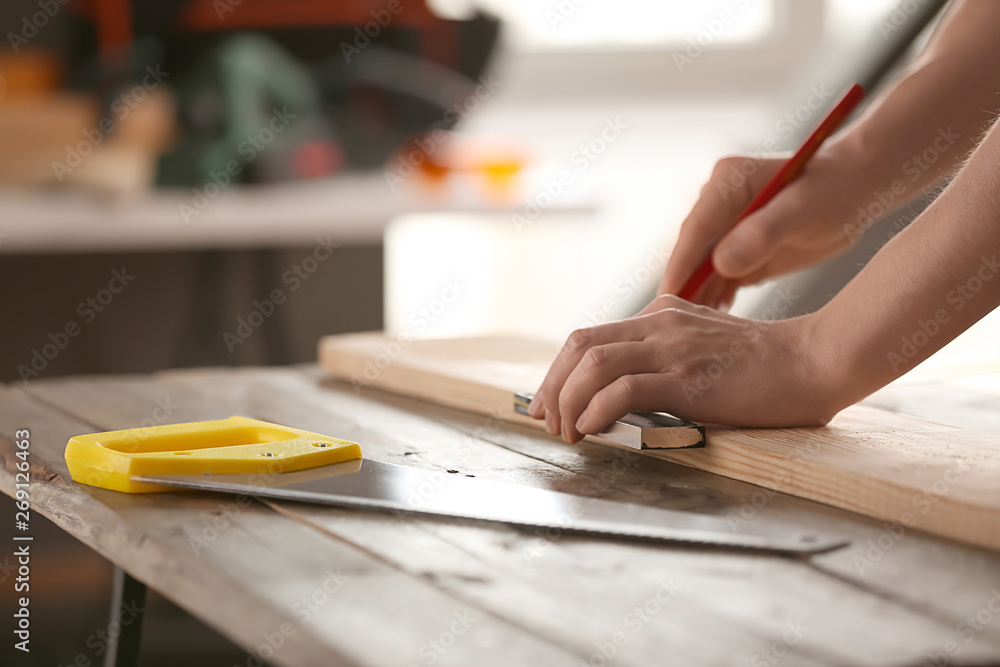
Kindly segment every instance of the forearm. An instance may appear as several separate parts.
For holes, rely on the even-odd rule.
[[[994,66],[1000,59],[1000,3],[993,0],[960,0],[947,13],[924,51],[864,113],[824,148],[827,153],[852,162],[851,178],[855,178],[862,207],[874,218],[881,208],[892,209],[913,200],[925,190],[948,178],[978,141],[1000,107],[1000,69]],[[871,222],[861,219],[862,227]]]
[[[822,309],[802,320],[812,330],[809,345],[823,374],[832,379],[834,410],[857,401],[914,367],[1000,304],[1000,125],[995,125],[943,194],[916,220],[874,256],[862,272]]]

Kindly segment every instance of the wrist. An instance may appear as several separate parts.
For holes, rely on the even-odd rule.
[[[895,176],[885,164],[886,153],[873,136],[865,122],[856,121],[848,128],[837,135],[819,149],[817,156],[838,166],[843,182],[851,187],[851,193],[857,201],[870,197],[872,188],[891,181]]]
[[[905,185],[899,178],[898,168],[894,169],[891,163],[886,163],[886,156],[870,138],[864,126],[856,124],[851,129],[820,149],[817,156],[826,166],[830,173],[827,177],[835,187],[841,225],[848,241],[853,244],[880,218],[912,198]]]
[[[846,397],[850,394],[847,385],[851,376],[845,367],[844,350],[835,337],[829,335],[832,330],[825,322],[821,310],[814,313],[778,322],[784,329],[784,334],[789,350],[791,376],[789,385],[795,388],[796,399],[802,407],[803,413],[807,421],[818,424],[826,424],[841,410],[852,403]]]

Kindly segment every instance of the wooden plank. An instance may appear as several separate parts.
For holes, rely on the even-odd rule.
[[[707,448],[695,450],[644,450],[644,454],[836,506],[911,529],[918,529],[987,548],[1000,549],[1000,485],[1000,436],[947,426],[870,407],[855,405],[841,412],[828,426],[820,428],[762,429],[709,428]],[[449,405],[506,418],[503,405],[510,383],[522,383],[536,377],[554,354],[554,348],[543,343],[505,339],[467,339],[463,341],[415,341],[373,354],[381,345],[392,345],[377,334],[358,334],[349,339],[354,360],[346,366],[335,349],[342,349],[337,337],[326,337],[319,347],[322,368],[348,380],[356,388],[369,384],[419,397]],[[357,362],[362,350],[370,354],[359,376]]]
[[[702,619],[706,613],[776,642],[791,614],[811,626],[811,635],[796,652],[840,664],[912,664],[953,639],[953,629],[969,609],[962,598],[953,609],[947,597],[927,604],[920,589],[933,572],[910,567],[911,581],[885,591],[848,581],[833,568],[819,569],[800,563],[682,550],[631,551],[635,545],[610,545],[570,539],[555,545],[541,544],[545,556],[539,559],[512,558],[511,548],[529,552],[540,546],[536,538],[490,529],[445,526],[433,521],[419,524],[461,550],[476,555],[481,564],[466,563],[458,576],[450,566],[438,566],[442,548],[401,546],[392,531],[378,531],[372,519],[291,504],[283,510],[399,561],[400,566],[422,571],[459,589],[468,578],[493,582],[498,568],[517,581],[504,581],[502,590],[555,590],[575,603],[562,615],[591,636],[601,636],[600,630],[576,616],[581,609],[600,617],[618,596],[649,582],[649,573],[668,571],[689,582],[699,581],[696,609],[689,610],[690,602],[674,601],[680,617],[669,616],[674,627],[697,617],[700,629],[689,630],[700,637],[709,632]],[[168,374],[266,419],[308,425],[316,430],[350,428],[371,455],[381,460],[404,460],[413,465],[464,472],[590,495],[677,508],[700,502],[702,510],[727,515],[743,508],[743,501],[761,491],[742,483],[586,443],[571,446],[530,430],[498,426],[473,415],[422,405],[417,401],[380,395],[380,401],[394,404],[373,406],[339,384],[318,392],[314,379],[277,370],[247,371],[189,371]],[[750,521],[763,521],[768,511],[784,509],[785,517],[833,531],[875,536],[876,522],[806,501],[778,495]],[[519,594],[501,597],[478,586],[472,592],[499,614],[525,616],[527,609],[539,612],[530,623],[552,627],[550,605]],[[433,414],[436,422],[446,413],[465,420],[465,433],[457,437],[414,416],[408,409],[390,409],[399,404]],[[955,586],[978,603],[990,574],[985,571]],[[996,657],[1000,633],[989,630],[976,638],[979,650]],[[900,549],[883,563],[882,571],[898,565],[905,551],[911,564],[920,565],[919,550]],[[526,458],[519,472],[511,474],[510,457],[482,439],[505,443],[498,448],[510,452],[520,449]],[[977,556],[997,566],[998,557],[955,545],[958,550],[972,553],[964,562],[977,563]],[[859,624],[880,640],[854,645]],[[652,653],[639,652],[647,661],[656,659],[655,645]],[[815,574],[834,571],[837,582]],[[580,581],[580,562],[586,562],[585,581]],[[865,545],[860,540],[854,553],[864,553]],[[918,536],[912,539],[940,542],[934,538]],[[609,465],[615,461],[629,462],[623,467]],[[913,590],[912,600],[899,593]],[[555,457],[560,464],[543,465]],[[615,469],[610,480],[602,473]]]
[[[247,661],[257,656],[279,665],[386,665],[419,662],[429,643],[448,632],[452,623],[470,613],[476,620],[463,629],[462,640],[435,656],[436,665],[534,663],[574,665],[573,655],[497,618],[466,605],[426,582],[399,571],[359,548],[282,517],[258,503],[210,494],[127,495],[78,485],[69,480],[61,454],[68,438],[82,432],[139,425],[170,397],[172,414],[162,422],[223,416],[229,408],[203,399],[187,403],[167,387],[150,386],[154,396],[137,397],[128,380],[116,386],[97,380],[33,383],[32,389],[45,399],[44,404],[18,389],[0,388],[0,446],[5,464],[0,473],[0,490],[10,494],[13,488],[11,439],[15,429],[31,429],[32,507],[111,560],[249,650]],[[103,404],[122,408],[124,413],[112,418],[110,409],[96,412],[105,422],[81,422],[52,407],[82,394],[99,395]],[[500,644],[506,648],[503,657],[492,649]]]
[[[517,411],[515,404],[526,404],[521,395],[539,386],[556,349],[549,343],[510,337],[446,340],[389,340],[377,332],[324,337],[319,344],[320,365],[332,376],[351,383],[356,388],[372,386],[407,395],[421,395],[438,404],[462,409],[537,428],[544,428],[544,423]],[[653,417],[642,414],[630,414],[611,425],[599,435],[587,436],[588,440],[628,446],[635,449],[663,449],[699,447],[704,444],[704,428],[668,415]]]

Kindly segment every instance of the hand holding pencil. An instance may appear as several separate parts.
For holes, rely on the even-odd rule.
[[[572,443],[589,433],[595,433],[625,412],[663,410],[692,420],[754,426],[791,426],[823,424],[831,417],[829,389],[818,384],[811,330],[805,318],[776,322],[743,320],[720,311],[740,286],[818,262],[848,246],[853,239],[844,226],[870,182],[857,174],[858,156],[849,142],[824,144],[862,98],[861,87],[853,86],[790,159],[727,158],[720,162],[681,231],[680,238],[667,267],[661,294],[636,317],[575,331],[558,354],[529,408],[529,416],[545,420],[548,431]]]
[[[727,158],[720,161],[688,218],[684,221],[678,241],[664,274],[659,293],[676,294],[690,301],[718,308],[728,306],[739,287],[818,263],[847,248],[861,233],[852,235],[843,222],[851,215],[846,203],[856,200],[861,181],[852,172],[854,161],[843,154],[857,148],[849,145],[828,146],[826,152],[817,152],[862,99],[864,91],[856,84],[850,87],[795,154],[788,159]]]
[[[861,96],[854,88],[792,160],[729,158],[720,161],[684,224],[664,275],[660,293],[641,313],[625,319],[577,329],[570,334],[532,400],[529,413],[570,443],[596,432],[628,412],[664,411],[697,422],[774,428],[825,424],[839,411],[898,378],[1000,305],[1000,292],[993,283],[946,311],[957,285],[983,284],[1000,254],[996,176],[1000,162],[1000,122],[996,121],[997,72],[969,66],[990,60],[1000,49],[990,29],[1000,23],[1000,3],[958,2],[930,39],[923,55],[878,96],[864,114],[825,143]],[[737,288],[827,260],[859,239],[876,219],[946,183],[934,202],[877,251],[853,279],[820,308],[802,316],[776,320],[735,318],[719,308],[730,302]]]

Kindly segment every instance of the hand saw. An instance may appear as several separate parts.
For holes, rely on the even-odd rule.
[[[753,532],[732,532],[726,518],[650,507],[472,478],[453,471],[439,472],[364,459],[359,444],[240,416],[223,420],[176,424],[76,436],[68,441],[65,457],[72,478],[80,483],[128,493],[143,493],[182,489],[202,490],[323,504],[351,508],[504,523],[518,527],[546,529],[546,534],[582,534],[669,543],[692,544],[793,554],[814,554],[847,545],[845,538],[759,521]]]

